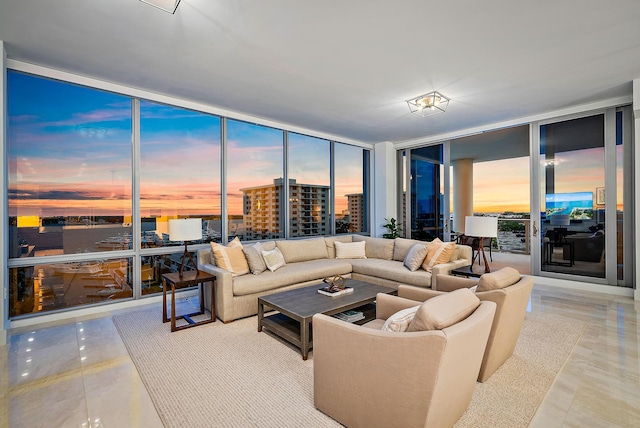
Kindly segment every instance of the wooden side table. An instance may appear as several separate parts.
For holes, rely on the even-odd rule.
[[[215,307],[215,276],[201,271],[186,271],[181,278],[178,272],[170,273],[162,275],[163,285],[163,322],[171,321],[171,332],[209,323],[215,322],[216,318]],[[199,284],[200,292],[200,312],[197,312],[176,316],[175,289],[187,287]],[[192,316],[205,314],[204,299],[204,288],[207,283],[211,283],[211,318],[200,321],[193,321]],[[167,289],[171,287],[171,318],[169,319],[167,315]],[[188,324],[182,326],[176,327],[176,319],[184,319]]]

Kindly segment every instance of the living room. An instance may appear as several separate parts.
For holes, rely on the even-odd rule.
[[[580,163],[557,152],[541,152],[540,131],[561,123],[597,115],[604,128],[596,182],[588,182],[594,219],[570,221],[568,230],[578,236],[595,234],[588,227],[603,223],[604,237],[597,238],[597,258],[576,250],[572,260],[569,247],[580,245],[570,233],[553,242],[551,264],[545,262],[544,245],[531,245],[530,263],[541,313],[555,297],[570,305],[588,295],[582,305],[608,308],[599,314],[597,324],[613,315],[608,310],[619,305],[635,315],[638,226],[633,210],[638,188],[637,163],[638,119],[632,118],[640,102],[636,4],[626,3],[613,12],[596,2],[568,2],[557,8],[463,4],[448,6],[411,2],[401,8],[381,4],[244,6],[229,3],[182,0],[173,15],[135,0],[93,4],[67,0],[53,7],[30,2],[0,2],[0,38],[3,48],[2,120],[5,175],[2,180],[5,246],[0,250],[6,303],[0,311],[3,319],[2,343],[13,334],[45,322],[72,322],[77,318],[159,302],[161,291],[155,269],[160,264],[175,266],[184,246],[169,239],[168,218],[179,216],[206,217],[203,226],[211,240],[223,243],[243,233],[247,241],[334,234],[343,226],[346,230],[381,237],[385,218],[393,217],[411,225],[412,211],[402,212],[402,182],[411,178],[411,170],[399,165],[399,156],[435,145],[443,148],[441,181],[444,204],[435,212],[459,213],[453,156],[458,140],[522,126],[526,128],[529,163],[529,230],[525,239],[542,243],[541,229],[567,228],[544,219],[545,195],[566,194],[562,160]],[[18,75],[31,77],[19,90],[43,100],[38,105],[63,109],[53,92],[37,92],[32,82],[82,87],[110,94],[130,116],[124,144],[109,146],[117,167],[102,168],[90,157],[121,128],[67,122],[66,126],[92,143],[60,149],[67,139],[53,140],[46,154],[12,142],[17,124],[8,112]],[[30,313],[7,302],[19,273],[45,261],[66,281],[52,286],[44,309],[18,298]],[[88,200],[100,200],[89,215],[54,214],[44,216],[25,208],[14,226],[9,207],[28,193],[14,193],[16,181],[38,195],[40,207],[60,209],[86,206]],[[446,111],[425,117],[410,113],[406,100],[433,90],[452,98]],[[302,192],[332,201],[332,210],[318,212],[307,230],[303,220],[291,217]],[[286,187],[289,215],[277,238],[261,214],[274,209],[275,193]],[[72,188],[59,183],[68,180],[80,181],[100,171],[100,196],[80,192],[78,200],[68,203]],[[433,32],[433,40],[413,36],[413,28],[428,28],[429,16],[443,17],[445,31]],[[63,292],[70,299],[78,283],[74,273],[92,280],[81,287],[88,291],[56,307]],[[208,145],[188,145],[202,137],[193,133],[199,127],[209,131]],[[83,252],[83,230],[91,230],[91,252]],[[8,239],[14,229],[33,229],[33,235]],[[63,125],[58,123],[28,122],[30,130]],[[596,29],[609,28],[618,34],[615,43]],[[455,229],[446,231],[444,221],[436,227],[446,241]],[[51,177],[60,177],[57,188],[40,186]],[[34,245],[32,239],[59,239],[59,243]],[[90,112],[77,103],[69,117]],[[624,144],[617,142],[617,114],[622,115],[620,133]],[[96,211],[108,206],[120,210],[109,216]],[[586,11],[579,21],[572,18],[576,6]],[[626,330],[624,343],[633,349],[636,345]],[[268,168],[258,169],[250,161],[257,157]],[[183,125],[193,134],[172,132]],[[559,33],[539,32],[543,24]],[[482,36],[472,30],[484,21]],[[194,122],[180,125],[187,113]],[[208,240],[190,250],[207,248]],[[195,205],[201,195],[207,207]],[[162,189],[175,191],[168,199]]]

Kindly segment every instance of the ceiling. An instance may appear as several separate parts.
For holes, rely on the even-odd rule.
[[[281,0],[257,1],[223,0],[182,0],[174,16],[136,0],[0,0],[0,34],[9,58],[189,100],[301,128],[359,142],[372,143],[383,141],[404,142],[539,114],[576,105],[631,95],[633,79],[640,78],[640,1],[636,0],[543,0],[532,2],[459,0],[454,2],[426,0],[327,0],[319,1]],[[452,99],[447,112],[425,117],[411,114],[405,100],[435,90]]]

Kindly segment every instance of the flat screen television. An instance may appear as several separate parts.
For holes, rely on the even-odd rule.
[[[568,215],[570,220],[592,220],[594,215],[593,208],[593,192],[572,192],[570,193],[558,193],[546,195],[546,219],[553,215]]]

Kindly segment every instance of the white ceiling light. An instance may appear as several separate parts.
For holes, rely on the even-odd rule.
[[[423,116],[431,115],[431,114],[445,111],[449,103],[450,99],[444,96],[438,92],[434,91],[406,101],[411,112]]]
[[[153,6],[172,14],[174,15],[181,0],[139,0],[142,2]]]

